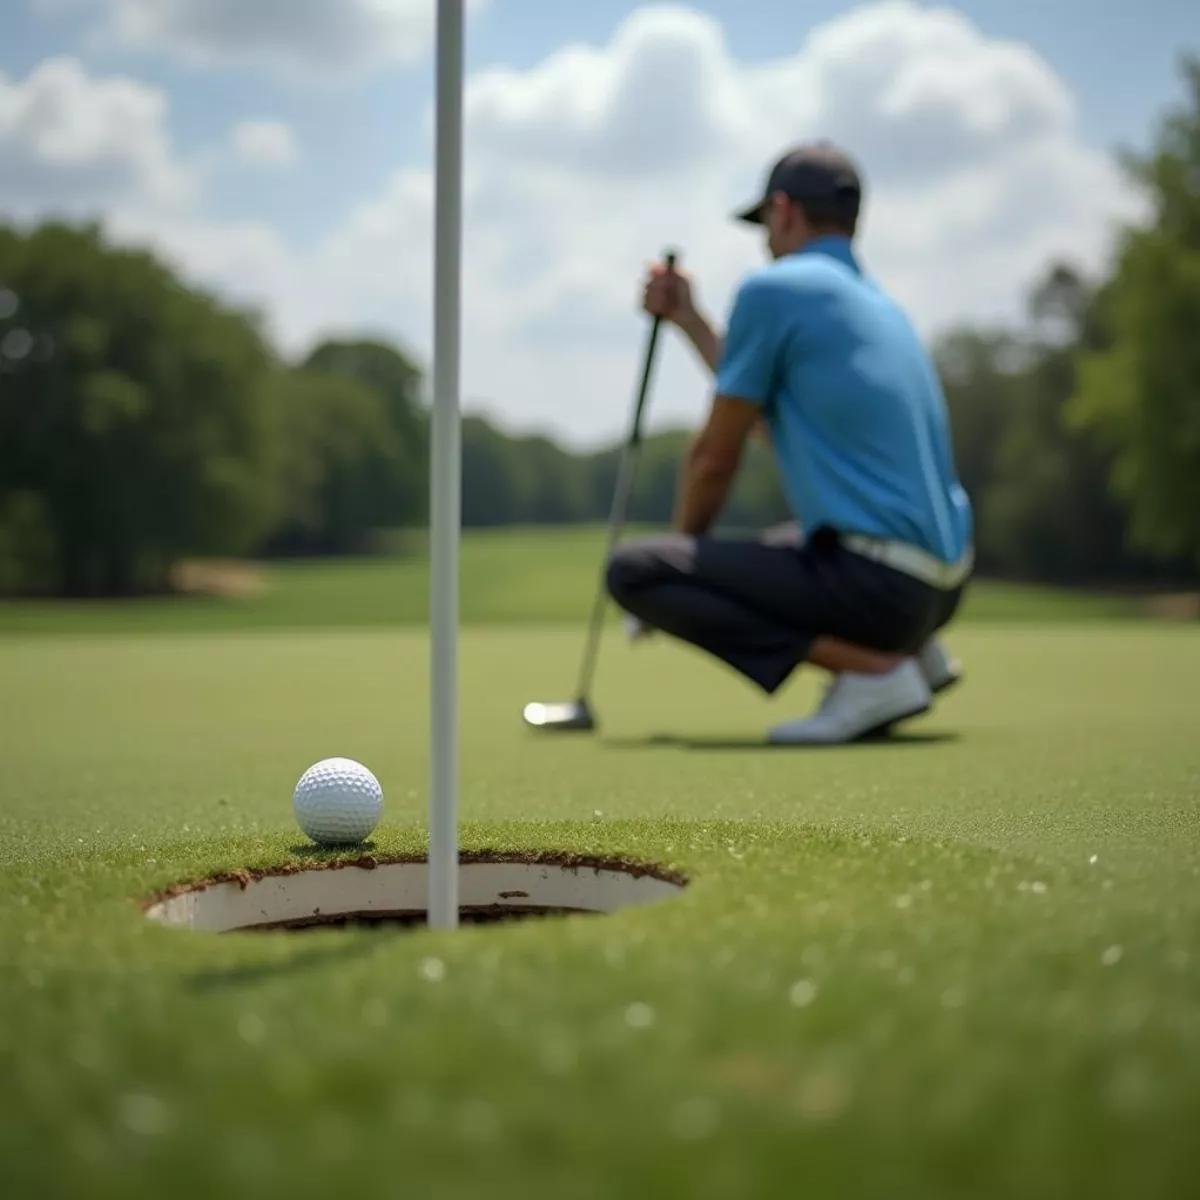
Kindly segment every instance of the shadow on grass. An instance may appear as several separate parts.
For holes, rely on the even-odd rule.
[[[187,978],[185,982],[188,990],[198,994],[207,994],[233,988],[270,982],[357,958],[374,952],[379,944],[378,938],[360,939],[334,946],[325,946],[300,953],[280,962],[240,964],[231,968],[199,972]]]
[[[672,748],[696,751],[729,751],[812,752],[853,751],[870,748],[891,748],[928,746],[952,743],[960,741],[960,735],[953,732],[930,732],[926,733],[899,733],[867,739],[844,745],[791,745],[770,743],[761,737],[690,737],[672,734],[653,734],[642,737],[602,739],[606,747],[619,750],[643,750],[659,748]]]

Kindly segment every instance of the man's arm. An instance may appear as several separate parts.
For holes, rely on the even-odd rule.
[[[774,283],[760,274],[744,282],[736,295],[717,366],[715,396],[707,422],[689,448],[682,466],[673,523],[678,531],[695,536],[707,533],[719,514],[733,482],[747,438],[762,427],[762,418],[774,392],[786,335]]]
[[[701,312],[696,311],[678,323],[680,330],[688,339],[696,352],[714,377],[718,374],[724,349],[724,338]],[[765,420],[760,413],[751,430],[751,435],[764,443],[769,444],[769,432]]]
[[[682,317],[678,323],[680,329],[688,339],[702,361],[713,375],[717,374],[723,351],[723,337],[702,313],[694,309]]]
[[[723,338],[695,303],[690,275],[676,266],[660,263],[652,266],[644,286],[643,307],[646,312],[674,323],[689,340],[700,358],[712,374],[717,374],[723,350]]]
[[[745,443],[760,421],[761,409],[757,404],[718,394],[714,399],[707,422],[690,444],[681,467],[672,524],[676,531],[695,536],[707,534],[719,515],[737,473]]]
[[[740,287],[732,310],[729,329],[723,337],[695,304],[689,276],[665,264],[653,267],[644,290],[643,306],[647,312],[671,320],[690,341],[717,381],[717,393],[706,425],[690,445],[680,472],[673,523],[676,530],[694,535],[707,532],[719,514],[737,470],[745,443],[750,434],[764,435],[763,406],[769,397],[778,349],[779,330],[776,314],[762,285],[752,281]]]

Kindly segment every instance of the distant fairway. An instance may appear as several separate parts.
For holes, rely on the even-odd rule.
[[[151,926],[134,902],[162,886],[240,867],[312,862],[289,810],[292,783],[314,759],[341,753],[362,759],[380,774],[387,805],[371,854],[420,853],[426,833],[428,656],[421,565],[376,563],[281,568],[276,591],[246,602],[130,605],[75,613],[47,606],[0,610],[0,912],[0,1174],[3,1196],[138,1200],[410,1195],[432,1200],[818,1197],[822,1200],[1177,1200],[1194,1190],[1200,1154],[1200,628],[1109,617],[1109,602],[1045,592],[982,588],[949,642],[964,657],[968,681],[894,742],[817,751],[763,749],[763,728],[814,703],[819,680],[805,672],[771,703],[699,654],[659,640],[632,649],[610,631],[597,678],[598,737],[540,737],[521,727],[521,705],[568,694],[600,543],[574,534],[471,536],[464,548],[461,735],[463,846],[612,855],[671,865],[692,879],[681,898],[612,916],[430,934],[198,935]]]
[[[196,598],[88,605],[0,603],[0,633],[157,632],[214,630],[389,627],[422,624],[428,620],[428,561],[423,548],[388,558],[267,564],[254,573],[266,587],[262,594],[238,599]],[[551,624],[584,621],[596,586],[605,540],[603,529],[541,529],[468,531],[463,539],[461,604],[463,624]],[[976,583],[959,619],[966,621],[1030,622],[1117,619],[1137,615],[1133,600],[1012,584]]]

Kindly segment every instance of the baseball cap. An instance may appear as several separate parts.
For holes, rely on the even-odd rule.
[[[764,207],[773,193],[782,192],[795,201],[816,203],[848,216],[856,215],[862,197],[862,183],[857,169],[850,159],[828,141],[821,140],[796,146],[784,154],[773,166],[767,178],[762,197],[752,205],[734,214],[735,219],[756,224],[762,224]]]

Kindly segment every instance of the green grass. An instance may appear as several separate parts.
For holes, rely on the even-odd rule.
[[[596,699],[604,725],[597,738],[539,739],[519,727],[523,702],[567,693],[579,653],[579,630],[509,624],[468,628],[462,639],[462,810],[465,846],[616,853],[675,865],[693,878],[682,898],[610,917],[444,933],[205,936],[148,924],[133,902],[166,883],[298,857],[290,787],[309,762],[331,753],[358,756],[379,772],[388,800],[375,854],[421,850],[425,825],[427,648],[422,630],[328,629],[260,636],[171,632],[163,614],[154,639],[84,636],[135,618],[118,613],[0,642],[0,1078],[4,1083],[0,1146],[5,1195],[142,1198],[219,1196],[622,1197],[1181,1197],[1194,1186],[1200,1159],[1200,637],[1194,629],[1126,622],[965,625],[952,639],[970,675],[903,743],[811,752],[756,748],[763,725],[813,702],[808,677],[768,704],[699,655],[665,644],[606,643]],[[266,601],[301,615],[319,591],[336,608],[358,570],[383,594],[400,569],[374,566],[313,574]],[[519,578],[500,576],[486,602],[507,618],[525,617]],[[558,615],[577,622],[580,581]]]
[[[131,604],[0,603],[0,634],[139,633],[320,628],[387,628],[424,623],[428,618],[428,562],[423,552],[334,563],[322,561],[274,564],[265,569],[266,592],[248,599],[151,599]],[[519,624],[578,623],[586,617],[596,585],[605,538],[604,530],[540,529],[530,530],[472,531],[464,538],[461,561],[462,619],[469,623]],[[1135,600],[1013,584],[981,583],[974,586],[961,618],[965,621],[1010,622],[1116,619],[1138,615]]]

